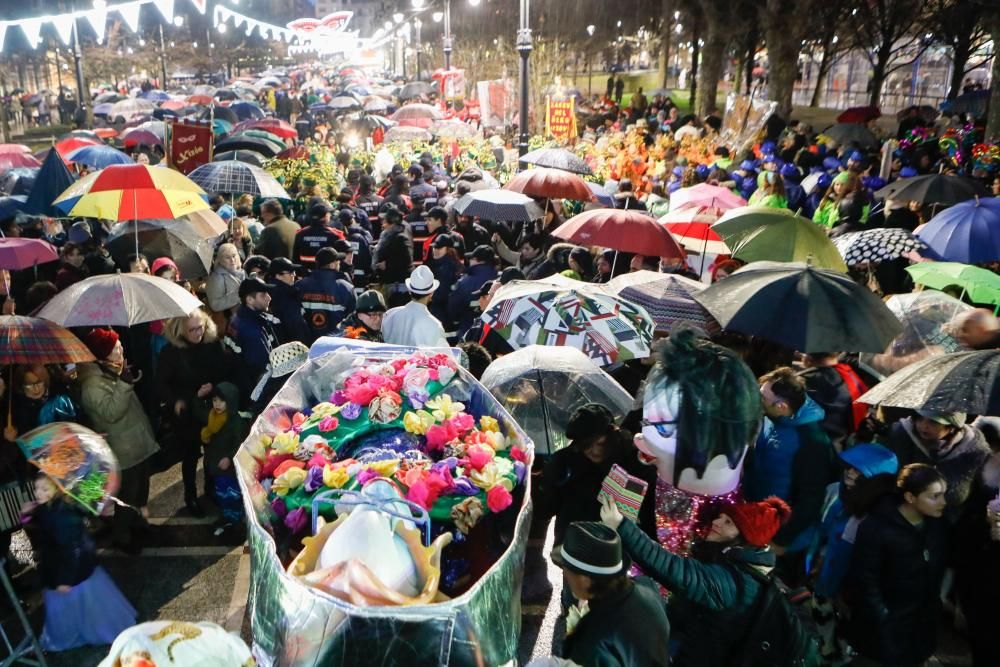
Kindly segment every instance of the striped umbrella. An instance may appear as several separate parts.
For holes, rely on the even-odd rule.
[[[199,166],[189,174],[190,179],[205,190],[211,192],[233,194],[250,194],[256,197],[291,199],[289,195],[273,176],[258,167],[236,160],[213,162]]]
[[[71,217],[89,217],[118,221],[126,220],[176,218],[192,212],[209,208],[203,190],[187,177],[173,170],[135,164],[131,165],[113,165],[85,177],[66,190],[52,203]]]
[[[717,208],[701,206],[672,211],[661,217],[658,221],[666,227],[677,241],[687,249],[700,253],[723,254],[729,254],[730,249],[721,238],[711,227],[722,215],[722,211]]]

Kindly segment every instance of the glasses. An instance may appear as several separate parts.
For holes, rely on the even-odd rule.
[[[190,327],[187,329],[188,333],[195,334],[203,332],[205,328],[204,325],[199,325],[194,327]]]
[[[640,422],[641,428],[653,428],[662,437],[667,438],[673,436],[676,432],[676,428],[677,420],[667,421],[651,421],[643,418]]]

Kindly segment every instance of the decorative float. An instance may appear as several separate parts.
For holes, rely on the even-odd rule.
[[[259,418],[236,458],[248,521],[252,568],[250,600],[254,654],[261,665],[503,665],[515,661],[520,629],[520,595],[530,510],[531,441],[496,401],[451,355],[375,349],[332,352],[311,360],[295,372]]]

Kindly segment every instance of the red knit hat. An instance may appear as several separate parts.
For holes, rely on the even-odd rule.
[[[745,541],[752,546],[763,547],[769,544],[782,525],[787,522],[791,514],[791,509],[783,500],[775,496],[771,496],[759,502],[750,502],[736,503],[727,506],[721,511],[731,518]]]
[[[118,334],[109,329],[94,329],[86,335],[83,341],[98,360],[104,360],[110,355],[119,339]]]

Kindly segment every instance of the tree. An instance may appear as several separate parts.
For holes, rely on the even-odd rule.
[[[660,50],[659,69],[661,73],[661,84],[665,89],[668,85],[669,67],[671,40],[674,23],[673,15],[674,13],[675,0],[661,0],[660,12],[661,16],[660,25]]]
[[[723,72],[725,56],[728,52],[727,42],[730,35],[731,15],[734,3],[730,0],[700,0],[704,21],[704,43],[700,49],[701,58],[698,67],[695,101],[696,115],[703,117],[716,107],[716,101],[718,93],[718,84]],[[693,61],[697,60],[698,49],[692,55]]]
[[[791,116],[794,87],[798,74],[798,59],[805,37],[814,25],[810,19],[815,1],[811,0],[762,0],[757,4],[768,50],[769,73],[768,98],[778,103],[777,113],[786,119]]]
[[[814,39],[807,39],[809,57],[814,62],[814,55],[818,50],[821,54],[818,67],[815,87],[810,102],[811,107],[818,107],[823,86],[830,71],[849,50],[851,43],[851,39],[843,38],[838,33],[845,32],[845,24],[852,10],[851,3],[829,2],[820,2],[813,7],[812,20],[815,27],[811,34]]]
[[[932,31],[936,40],[950,46],[952,51],[952,73],[947,97],[952,100],[960,94],[966,74],[985,64],[989,60],[989,56],[976,59],[975,55],[991,40],[983,19],[983,7],[979,3],[956,0],[938,0],[929,8],[935,17]]]
[[[987,115],[985,134],[987,140],[1000,138],[1000,54],[1000,15],[1000,7],[994,4],[987,11],[984,16],[985,22],[993,41],[994,47],[994,53],[991,76],[992,88]]]

